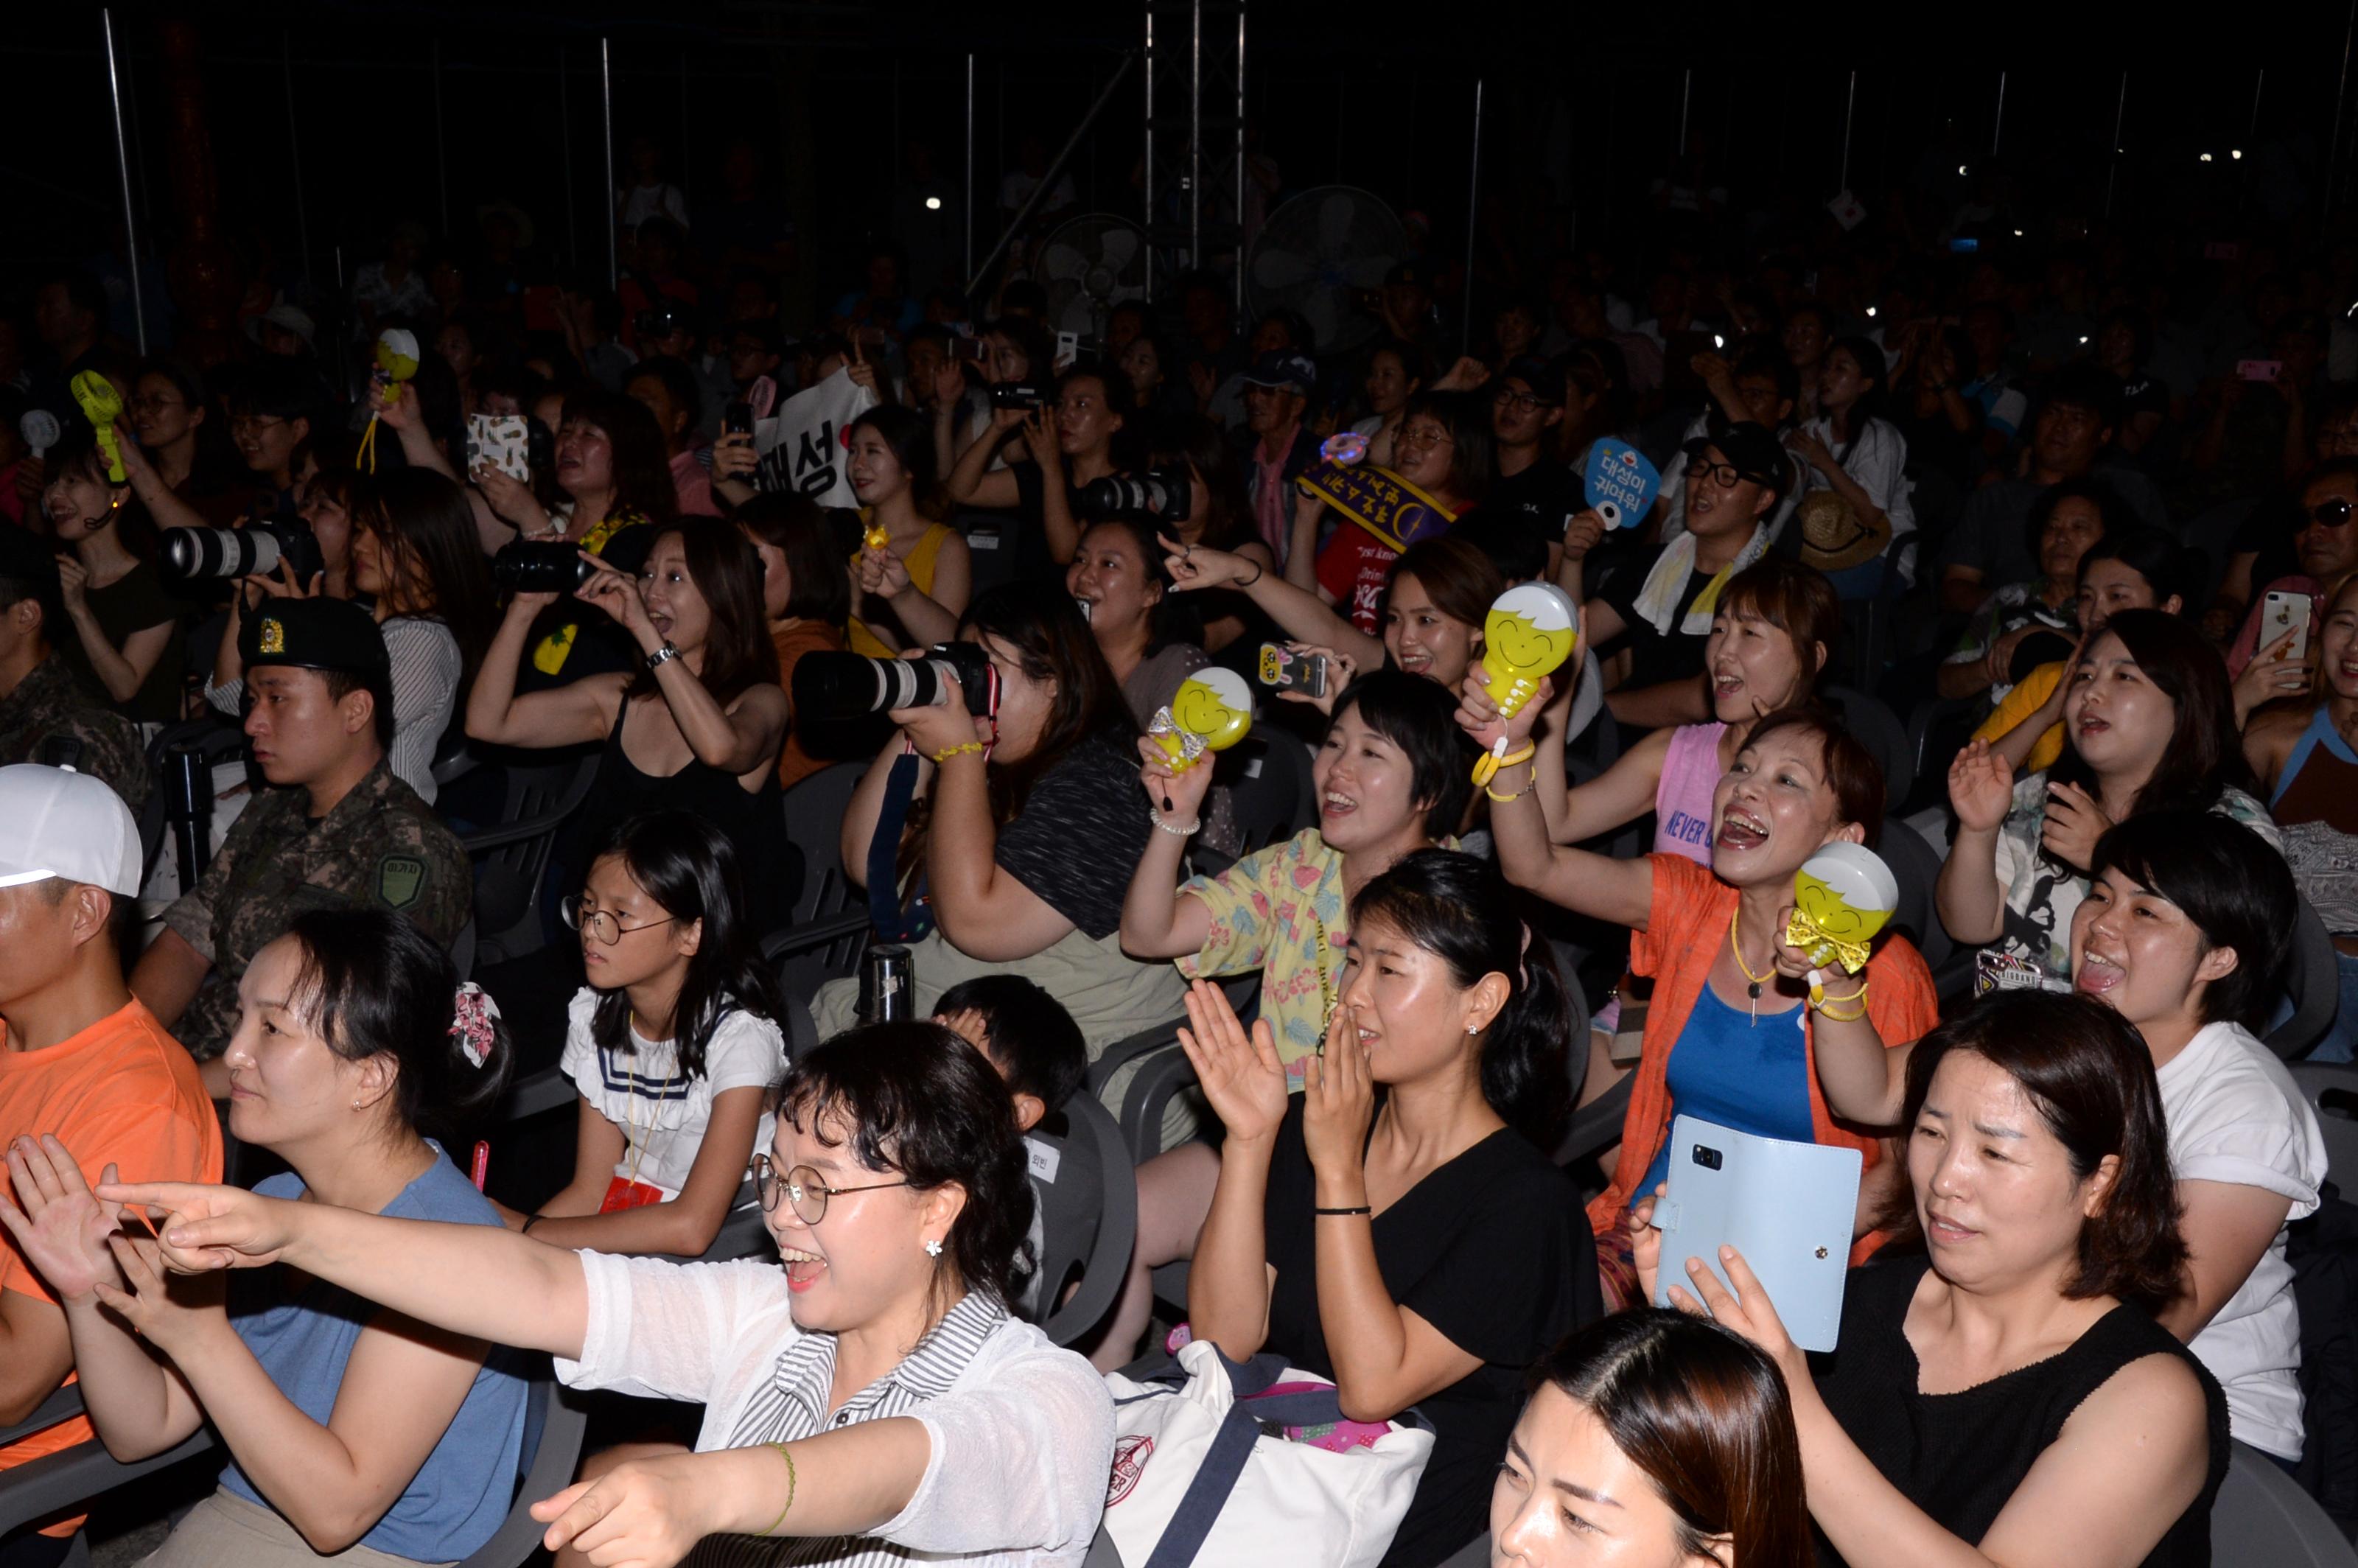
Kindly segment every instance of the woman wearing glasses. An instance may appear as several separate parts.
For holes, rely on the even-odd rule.
[[[565,900],[561,913],[577,934],[588,982],[570,1001],[561,1068],[579,1089],[579,1130],[574,1180],[533,1215],[507,1214],[510,1227],[566,1248],[695,1257],[712,1244],[738,1193],[750,1157],[772,1131],[764,1103],[785,1067],[779,1004],[748,918],[739,857],[730,839],[704,817],[683,810],[639,815],[622,823],[600,844],[579,893]]]
[[[859,1028],[816,1048],[794,1067],[777,1097],[774,1133],[755,1177],[784,1267],[756,1259],[694,1267],[577,1251],[486,1227],[424,1224],[194,1184],[102,1187],[100,1199],[171,1210],[162,1226],[168,1261],[189,1271],[260,1266],[275,1260],[445,1330],[555,1354],[568,1383],[703,1403],[698,1452],[628,1459],[534,1506],[549,1546],[578,1561],[668,1568],[708,1534],[783,1537],[777,1556],[806,1563],[878,1563],[904,1554],[944,1564],[1079,1564],[1103,1511],[1114,1429],[1107,1388],[1084,1360],[1008,1314],[1033,1202],[1010,1097],[989,1061],[940,1024],[904,1022]]]
[[[1445,527],[1482,503],[1495,475],[1494,447],[1488,405],[1470,393],[1434,391],[1417,394],[1406,403],[1389,468],[1429,502]],[[1375,636],[1382,623],[1378,603],[1397,553],[1358,526],[1337,527],[1322,550],[1317,545],[1325,504],[1309,497],[1298,497],[1285,576],[1298,587],[1314,591],[1364,633]]]

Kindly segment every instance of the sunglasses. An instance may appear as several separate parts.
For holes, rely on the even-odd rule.
[[[2353,502],[2336,496],[2306,510],[2309,521],[2325,527],[2341,527],[2350,523],[2354,509]]]

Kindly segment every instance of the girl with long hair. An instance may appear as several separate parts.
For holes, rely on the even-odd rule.
[[[921,416],[897,406],[882,405],[860,416],[849,427],[849,478],[871,529],[883,531],[884,542],[863,544],[857,565],[859,596],[849,625],[849,646],[855,652],[877,658],[939,640],[923,631],[955,621],[967,605],[971,583],[971,554],[963,535],[938,519],[935,452]]]
[[[183,609],[167,596],[156,561],[156,530],[128,482],[111,482],[106,459],[84,422],[77,421],[74,429],[47,454],[42,505],[54,541],[70,553],[58,557],[67,626],[59,628],[52,639],[68,664],[129,718],[168,723],[180,718],[180,676],[186,660],[178,630]]]

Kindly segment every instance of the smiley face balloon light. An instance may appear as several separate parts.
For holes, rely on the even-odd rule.
[[[389,328],[380,334],[373,348],[374,367],[370,374],[373,393],[371,416],[354,456],[356,462],[364,460],[369,472],[375,470],[374,442],[380,412],[398,404],[400,384],[414,378],[419,367],[420,349],[414,334],[404,329]]]
[[[1887,865],[1871,851],[1857,844],[1838,841],[1821,849],[1796,873],[1794,906],[1785,936],[1789,945],[1803,950],[1817,968],[1810,976],[1812,1000],[1823,1001],[1820,972],[1837,962],[1845,972],[1855,975],[1867,965],[1872,939],[1890,919],[1898,898],[1897,880]]]
[[[1567,662],[1576,649],[1577,625],[1574,608],[1566,593],[1550,583],[1526,583],[1509,589],[1493,603],[1486,616],[1484,650],[1481,660],[1488,695],[1505,716],[1512,717],[1535,692],[1540,681]]]
[[[1189,677],[1179,687],[1170,705],[1155,713],[1147,731],[1169,758],[1174,771],[1184,771],[1208,752],[1222,752],[1245,737],[1252,723],[1252,698],[1243,677],[1228,668],[1208,667]]]

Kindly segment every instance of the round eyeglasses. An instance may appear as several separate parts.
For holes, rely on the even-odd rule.
[[[579,895],[568,895],[560,901],[560,916],[568,927],[592,937],[602,945],[611,946],[618,945],[620,935],[672,923],[676,915],[628,926],[622,925],[611,912],[600,910],[584,910]]]
[[[807,1165],[795,1165],[780,1174],[766,1153],[756,1153],[751,1162],[751,1172],[763,1212],[774,1212],[783,1195],[795,1217],[806,1225],[816,1226],[825,1218],[829,1200],[834,1196],[911,1185],[907,1179],[853,1186],[829,1186],[823,1182],[818,1172]]]

